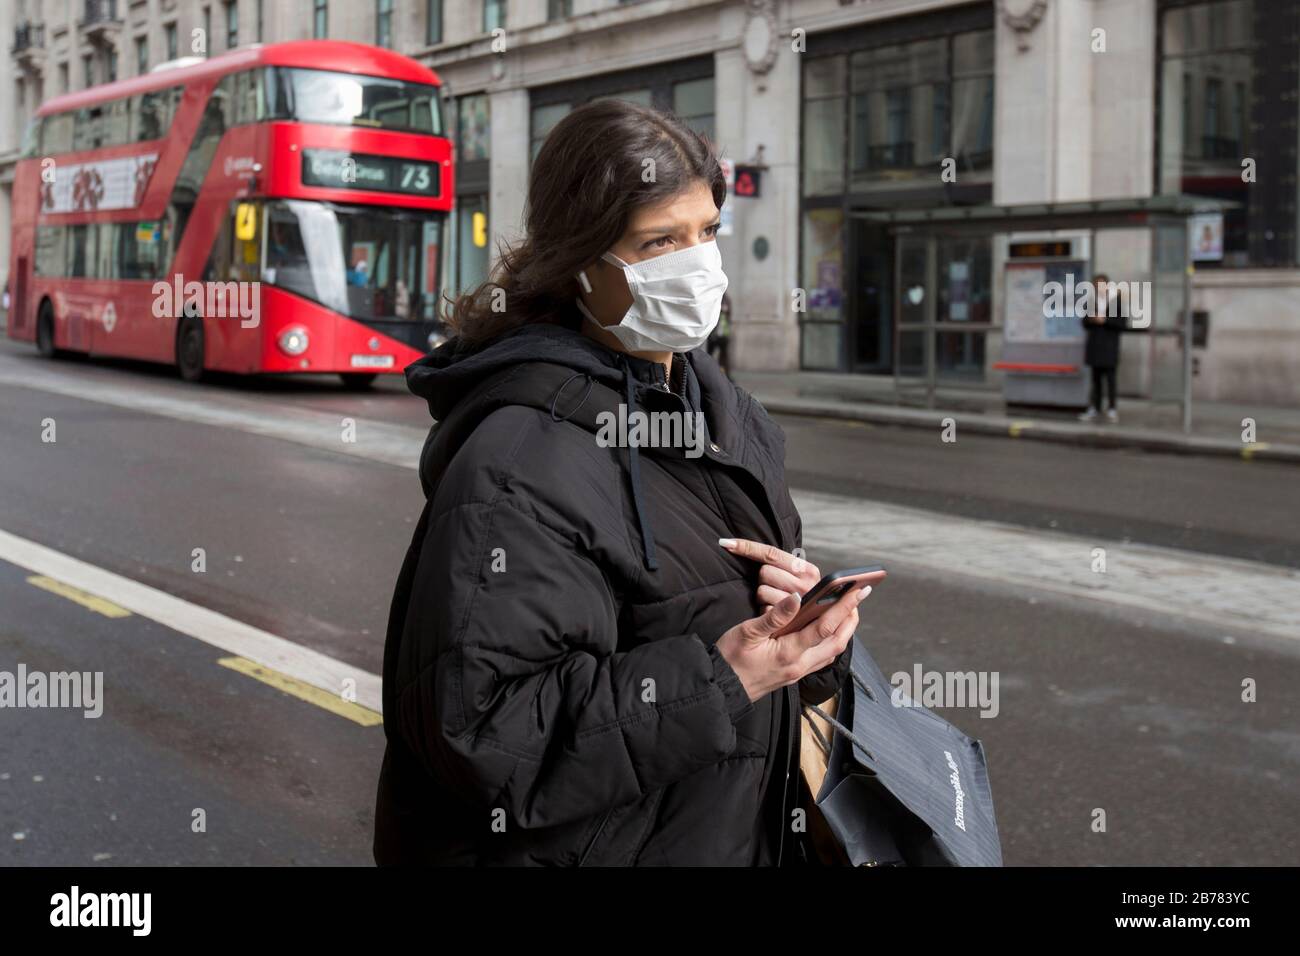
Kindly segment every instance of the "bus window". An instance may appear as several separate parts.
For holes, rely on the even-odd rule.
[[[427,290],[437,288],[440,220],[428,215],[368,207],[357,207],[289,200],[270,203],[264,280],[359,320],[415,319],[433,314]]]
[[[47,277],[62,277],[66,275],[67,265],[66,251],[67,247],[67,229],[61,226],[42,226],[37,229],[35,242],[34,271],[36,275]]]
[[[430,220],[422,223],[420,248],[418,256],[413,258],[412,266],[415,279],[411,285],[422,305],[424,320],[432,320],[437,318],[439,271],[441,260],[441,222],[437,220]]]
[[[149,141],[163,138],[168,134],[181,92],[179,88],[173,87],[167,89],[146,93],[132,99],[131,136],[137,142]]]
[[[93,278],[95,261],[95,239],[97,231],[93,226],[86,224],[69,226],[69,276],[81,278]]]
[[[441,118],[436,87],[386,78],[308,69],[276,67],[268,78],[268,112],[275,117],[311,123],[354,125],[435,134],[442,133]]]
[[[255,123],[265,116],[263,93],[263,70],[249,70],[234,75],[234,99],[233,124]]]
[[[20,158],[32,158],[38,155],[39,151],[40,135],[42,120],[34,118],[26,125],[20,148]]]
[[[115,224],[119,232],[117,241],[118,255],[116,275],[125,279],[153,279],[161,276],[161,266],[162,237],[160,223],[156,221],[143,221],[135,223],[123,223]]]
[[[72,151],[92,150],[99,147],[102,142],[103,112],[102,106],[96,106],[76,110],[76,119],[73,131]]]
[[[113,146],[122,145],[129,142],[129,100],[121,99],[103,105],[101,137],[103,146]]]
[[[72,113],[60,113],[45,118],[42,125],[40,149],[44,156],[71,151],[72,146],[74,117]]]
[[[115,272],[117,249],[120,236],[118,223],[100,223],[97,228],[92,226],[98,233],[95,260],[92,274],[97,278],[118,278]]]
[[[261,278],[261,230],[258,226],[264,213],[262,204],[255,202],[232,203],[228,214],[223,220],[203,273],[205,282],[252,282]],[[250,219],[254,227],[249,229]]]

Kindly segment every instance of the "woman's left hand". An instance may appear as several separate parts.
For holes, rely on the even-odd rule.
[[[720,545],[733,554],[763,563],[759,574],[758,599],[766,606],[774,606],[791,593],[802,596],[821,580],[820,570],[805,558],[787,552],[775,546],[744,539],[723,539],[718,540]]]

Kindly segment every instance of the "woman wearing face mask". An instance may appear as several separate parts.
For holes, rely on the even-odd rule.
[[[798,761],[799,701],[823,702],[840,686],[863,592],[851,591],[810,627],[776,639],[819,571],[793,554],[800,544],[800,521],[785,484],[783,435],[754,400],[729,382],[701,347],[715,324],[727,282],[714,238],[726,187],[713,147],[674,117],[622,101],[603,101],[578,108],[555,127],[532,165],[524,239],[502,255],[492,280],[451,305],[452,340],[407,370],[410,389],[427,400],[435,421],[419,467],[427,501],[396,587],[385,647],[383,698],[387,747],[377,799],[375,853],[378,863],[602,865],[787,865],[803,861]],[[614,427],[621,421],[671,423],[667,430]]]

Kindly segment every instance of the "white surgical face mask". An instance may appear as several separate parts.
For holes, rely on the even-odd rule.
[[[723,295],[728,286],[716,241],[709,241],[633,264],[626,263],[610,253],[603,254],[602,259],[622,269],[634,302],[618,324],[600,327],[613,334],[629,352],[667,351],[686,352],[702,346],[717,324]],[[600,326],[579,297],[578,307],[588,320]],[[591,292],[585,273],[579,273],[578,278],[584,289]]]

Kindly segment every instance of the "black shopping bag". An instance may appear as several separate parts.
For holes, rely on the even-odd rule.
[[[832,725],[827,771],[815,803],[853,865],[1001,866],[1002,856],[983,746],[921,705],[897,706],[891,701],[892,688],[865,647],[855,639],[849,676],[840,692],[834,719],[815,707],[809,707]]]

